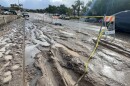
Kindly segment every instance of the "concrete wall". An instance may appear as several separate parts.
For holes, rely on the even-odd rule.
[[[0,25],[2,25],[6,23],[8,23],[18,18],[18,16],[16,15],[0,15]]]

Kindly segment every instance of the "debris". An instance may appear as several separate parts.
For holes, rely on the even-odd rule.
[[[7,61],[12,60],[13,59],[12,55],[7,55],[3,57],[5,58],[4,59]]]
[[[13,65],[15,66],[12,66],[12,70],[15,70],[19,68],[21,66],[17,65]]]
[[[4,53],[0,52],[0,58],[4,55],[2,54]]]
[[[4,47],[0,49],[0,52],[5,52],[5,50],[6,52],[5,47]]]
[[[11,81],[12,77],[11,72],[9,71],[5,73],[4,74],[3,83],[7,83],[7,82]]]
[[[7,50],[5,53],[5,55],[9,55],[11,51],[12,50]]]
[[[4,73],[4,75],[5,77],[11,75],[11,71],[8,71]]]

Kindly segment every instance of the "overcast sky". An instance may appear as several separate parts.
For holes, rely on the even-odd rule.
[[[24,8],[35,9],[45,8],[48,7],[49,3],[51,5],[57,5],[64,4],[69,7],[75,2],[73,1],[77,1],[75,0],[19,0],[19,2],[24,5]],[[18,1],[18,0],[0,0],[0,5],[5,6],[10,6],[10,4],[12,4],[16,3],[17,5]],[[88,0],[82,0],[80,1],[84,1],[86,4]]]

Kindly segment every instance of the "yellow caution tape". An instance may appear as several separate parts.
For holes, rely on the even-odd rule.
[[[94,55],[97,49],[101,38],[104,32],[104,30],[102,30],[99,35],[97,41],[96,45],[89,57],[85,65],[85,69],[86,67],[85,72],[88,72],[88,65],[91,59]]]
[[[94,48],[87,61],[85,64],[85,72],[78,80],[74,85],[75,86],[79,83],[82,78],[88,73],[88,66],[91,59],[94,55],[99,45],[100,40],[102,36],[105,31],[105,29],[101,30],[101,31],[98,36],[98,38],[96,44]],[[86,16],[89,17],[105,17],[103,16]],[[111,22],[108,23],[108,24],[109,25]]]
[[[75,16],[76,18],[103,18],[104,16]],[[106,16],[107,17],[112,17],[110,16]],[[74,16],[70,16],[70,17],[74,17]]]
[[[88,70],[88,65],[91,59],[94,55],[97,49],[101,38],[105,30],[103,30],[99,33],[98,37],[97,42],[94,49],[93,50],[88,59],[85,65],[85,72],[78,80],[74,85],[75,86],[79,83],[82,78],[87,74]]]

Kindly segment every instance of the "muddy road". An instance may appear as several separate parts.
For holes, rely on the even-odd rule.
[[[7,26],[11,29],[0,38],[1,42],[0,43],[0,85],[5,86],[62,86],[73,86],[79,78],[85,71],[85,65],[87,60],[95,45],[96,40],[97,36],[97,32],[89,29],[92,28],[99,28],[99,26],[86,25],[84,29],[79,29],[78,26],[73,27],[68,25],[61,22],[64,26],[57,26],[52,24],[51,22],[55,22],[50,19],[47,15],[37,14],[32,14],[31,12],[29,20],[18,19]],[[122,41],[123,40],[116,39],[112,42],[110,41],[106,41],[105,37],[103,36],[102,40],[101,40],[97,51],[89,64],[88,69],[88,73],[76,86],[130,86],[130,43]],[[107,38],[111,41],[111,36]],[[66,21],[61,20],[65,23]],[[70,24],[75,22],[71,22]]]

